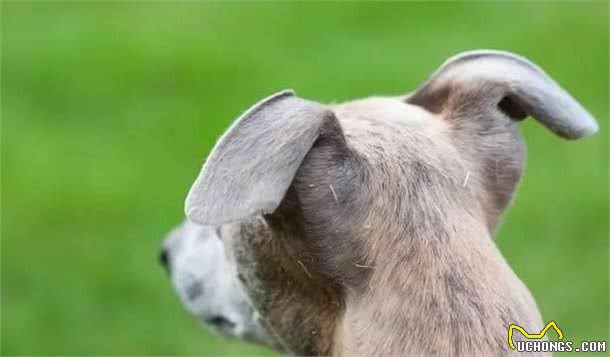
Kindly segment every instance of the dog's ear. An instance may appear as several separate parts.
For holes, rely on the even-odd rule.
[[[507,119],[518,120],[531,116],[561,137],[575,139],[590,135],[598,131],[598,125],[591,115],[569,94],[544,72],[541,68],[524,58],[507,52],[488,50],[461,53],[447,60],[420,88],[407,98],[407,102],[421,106],[435,113],[442,113],[450,116],[471,118],[496,112],[503,113]]]
[[[226,132],[217,143],[192,187],[186,200],[185,210],[188,218],[200,224],[217,225],[239,220],[256,214],[271,213],[277,209],[286,193],[300,165],[316,140],[324,130],[341,130],[333,113],[320,104],[299,98],[291,91],[282,91],[257,103],[242,115]]]
[[[488,227],[493,230],[500,221],[500,216],[510,202],[524,168],[524,143],[514,123],[530,115],[561,137],[575,139],[591,135],[598,130],[597,123],[583,107],[540,68],[522,57],[506,52],[485,50],[462,53],[448,60],[417,90],[406,98],[407,102],[425,108],[447,121],[456,145],[471,164],[475,180],[481,183],[475,187],[487,216]]]

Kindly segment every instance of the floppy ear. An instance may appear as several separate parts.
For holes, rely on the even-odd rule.
[[[495,112],[500,112],[512,119],[519,120],[530,115],[561,137],[575,139],[590,135],[598,131],[598,125],[591,115],[571,96],[545,73],[541,68],[524,58],[507,52],[488,50],[461,53],[447,60],[420,88],[407,98],[407,102],[421,106],[435,113],[459,114],[477,114]]]
[[[330,128],[339,128],[333,113],[320,104],[299,98],[291,91],[282,91],[267,98],[256,104],[243,114],[226,132],[217,143],[192,187],[188,195],[185,208],[188,218],[197,223],[209,225],[218,225],[242,219],[256,214],[271,213],[279,206],[299,167],[326,124],[330,124]]]
[[[598,130],[597,123],[583,107],[540,68],[523,57],[501,51],[484,50],[461,53],[449,59],[419,88],[406,98],[406,102],[423,107],[449,122],[456,144],[472,164],[473,176],[470,180],[481,182],[474,186],[486,215],[489,229],[493,231],[500,221],[500,216],[509,204],[523,171],[524,165],[524,143],[514,123],[528,116],[533,117],[561,137],[575,139],[591,135]]]

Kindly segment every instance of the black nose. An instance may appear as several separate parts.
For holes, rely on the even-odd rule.
[[[205,319],[206,322],[219,328],[232,328],[236,325],[235,324],[226,318],[222,316],[218,315],[215,315]]]
[[[159,255],[159,263],[164,267],[168,274],[171,272],[170,269],[169,254],[166,248],[162,248]]]

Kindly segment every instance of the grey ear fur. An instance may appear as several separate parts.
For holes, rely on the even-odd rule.
[[[275,94],[254,105],[237,120],[218,141],[187,196],[185,210],[188,218],[196,223],[208,225],[218,225],[242,219],[252,215],[273,212],[280,204],[297,170],[319,135],[325,122],[329,120],[336,120],[333,113],[320,104],[299,98],[292,91],[286,90]]]
[[[596,121],[575,99],[553,80],[539,67],[523,57],[507,52],[491,50],[481,50],[461,53],[449,59],[416,91],[407,98],[407,102],[424,107],[433,112],[441,112],[452,106],[451,110],[458,108],[462,110],[467,106],[474,106],[474,110],[499,109],[513,119],[522,119],[529,114],[562,138],[575,139],[594,134],[599,129]],[[452,102],[452,94],[462,91],[467,93],[461,95],[458,100],[483,100],[487,103],[460,103]]]

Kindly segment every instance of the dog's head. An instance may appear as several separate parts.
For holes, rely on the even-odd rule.
[[[423,302],[434,301],[427,311],[432,317],[444,302],[433,297],[437,290],[456,295],[472,285],[472,302],[480,298],[471,275],[485,281],[487,272],[478,266],[499,264],[496,272],[506,268],[496,258],[486,260],[492,249],[490,238],[517,185],[524,166],[524,146],[515,123],[530,115],[563,138],[579,138],[596,132],[597,123],[576,101],[538,67],[521,57],[498,51],[476,51],[451,58],[416,91],[405,97],[377,97],[340,104],[324,105],[299,98],[291,91],[280,92],[254,105],[233,124],[215,146],[186,199],[187,218],[199,224],[219,227],[223,248],[215,239],[215,258],[209,252],[187,253],[199,256],[190,264],[172,256],[178,265],[193,265],[201,281],[218,281],[227,260],[235,262],[235,274],[252,305],[232,311],[232,315],[257,313],[285,351],[301,354],[332,354],[344,336],[367,330],[371,321],[392,320],[397,308],[385,309],[378,301],[401,305],[400,313],[425,326],[426,320],[411,309],[422,309]],[[208,300],[202,295],[201,305],[194,312],[220,313],[231,300],[225,297]],[[433,285],[437,279],[445,284],[436,289]],[[488,279],[505,279],[502,273]],[[235,289],[241,285],[227,278]]]

